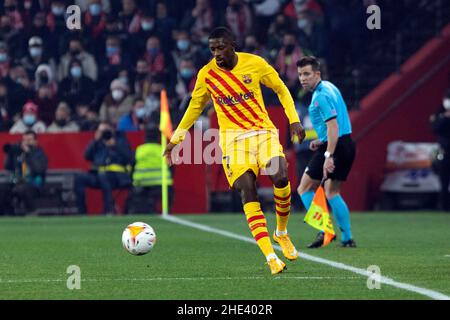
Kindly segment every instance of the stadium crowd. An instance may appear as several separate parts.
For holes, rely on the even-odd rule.
[[[213,0],[78,0],[74,1],[56,0],[4,0],[0,6],[0,132],[23,133],[30,129],[36,132],[70,132],[94,130],[100,121],[107,121],[118,126],[118,130],[139,130],[159,120],[159,95],[162,88],[166,88],[170,98],[171,116],[175,124],[181,119],[188,97],[194,86],[197,72],[211,57],[208,46],[208,35],[213,28],[225,24],[235,33],[239,50],[255,53],[264,57],[276,68],[294,96],[300,95],[295,62],[305,54],[312,53],[319,57],[330,67],[336,66],[343,54],[351,57],[361,46],[361,21],[365,16],[365,7],[375,2],[371,0]],[[66,26],[67,7],[74,4],[81,8],[81,30],[71,30]],[[269,97],[266,104],[278,103]]]

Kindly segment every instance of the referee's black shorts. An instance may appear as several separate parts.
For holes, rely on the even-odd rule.
[[[352,167],[355,157],[356,149],[355,144],[350,135],[344,135],[338,139],[337,145],[333,156],[334,160],[335,168],[334,172],[328,175],[331,180],[346,181],[348,175]],[[322,180],[323,176],[323,166],[325,159],[324,154],[327,148],[327,143],[323,143],[313,155],[304,172],[314,180]]]

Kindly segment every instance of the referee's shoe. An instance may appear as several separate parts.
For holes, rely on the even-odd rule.
[[[324,233],[320,232],[319,232],[316,238],[312,243],[307,246],[307,248],[318,248],[323,246],[324,240]],[[331,239],[330,243],[335,240],[336,240],[336,236],[334,235],[335,236]]]
[[[339,247],[344,248],[348,247],[349,248],[355,248],[357,247],[355,241],[352,239],[349,240],[345,242],[341,242],[341,245],[340,243]]]

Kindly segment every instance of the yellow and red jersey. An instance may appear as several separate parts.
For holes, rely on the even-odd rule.
[[[275,91],[291,124],[300,121],[295,109],[294,102],[287,88],[274,68],[267,63],[262,57],[248,53],[236,52],[238,59],[237,65],[231,71],[223,69],[217,66],[215,59],[213,59],[199,71],[195,87],[192,94],[192,98],[185,114],[170,142],[177,144],[183,140],[184,136],[202,112],[208,100],[212,98],[218,119],[221,137],[226,133],[229,139],[229,132],[233,132],[232,136],[237,136],[241,134],[253,131],[270,130],[276,129],[269,117],[263,99],[261,88],[261,83]]]

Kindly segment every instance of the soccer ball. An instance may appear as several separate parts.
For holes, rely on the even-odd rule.
[[[156,235],[152,227],[146,223],[140,222],[134,222],[126,227],[122,235],[122,243],[124,248],[130,253],[134,255],[143,255],[151,251],[156,242]]]

